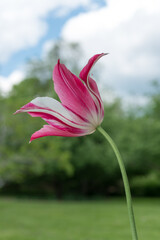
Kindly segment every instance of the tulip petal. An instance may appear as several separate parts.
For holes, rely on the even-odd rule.
[[[77,77],[73,74],[62,64],[61,65],[59,61],[58,62],[53,71],[53,78],[55,90],[59,97],[63,105],[70,109],[78,115],[86,119],[92,119],[92,123],[93,121],[97,122],[97,118],[96,109],[95,103],[90,93],[90,92],[84,83]]]
[[[65,108],[62,104],[54,99],[47,97],[37,97],[37,98],[33,100],[29,103],[23,106],[20,110],[16,111],[16,113],[23,112],[27,112],[33,117],[40,117],[44,119],[46,121],[56,121],[64,124],[65,125],[69,125],[67,126],[83,129],[85,129],[89,127],[89,122],[87,121],[85,121],[75,114],[69,110]]]
[[[87,64],[82,70],[79,75],[80,78],[84,81],[86,85],[93,95],[95,97],[93,97],[97,107],[99,113],[99,117],[102,121],[104,115],[104,111],[102,99],[101,99],[99,91],[96,83],[89,75],[90,72],[95,63],[103,56],[107,54],[103,53],[101,54],[97,54],[90,58]]]
[[[91,90],[95,91],[96,94],[100,95],[98,89],[96,82],[92,79],[90,77],[90,80],[88,84],[88,77],[91,70],[94,65],[102,56],[107,55],[104,53],[100,54],[97,54],[95,55],[91,58],[89,60],[87,64],[81,71],[79,75],[79,77],[86,83],[87,87],[89,83],[93,84],[91,85],[93,86],[89,86],[94,88]],[[93,82],[95,83],[92,83]]]
[[[79,75],[79,76],[85,83],[92,93],[94,93],[94,95],[98,97],[101,102],[102,102],[98,88],[96,83],[89,75],[90,72],[95,63],[103,56],[107,54],[103,53],[101,54],[97,54],[95,55],[91,58],[89,60],[87,64],[82,70]]]
[[[74,137],[83,136],[89,134],[93,133],[92,132],[82,131],[78,133],[71,132],[67,129],[63,128],[65,129],[60,129],[56,127],[49,125],[44,125],[43,128],[42,128],[34,133],[31,137],[30,142],[37,138],[48,136],[57,136],[70,137]]]

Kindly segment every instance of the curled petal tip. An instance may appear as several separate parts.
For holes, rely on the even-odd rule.
[[[29,144],[31,144],[31,142],[36,138],[33,138],[33,133],[29,141]]]
[[[21,112],[22,111],[18,110],[17,111],[12,114],[14,115]]]
[[[100,54],[100,56],[104,56],[110,54],[108,53],[104,53]]]

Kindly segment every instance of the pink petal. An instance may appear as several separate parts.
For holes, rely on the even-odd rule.
[[[50,135],[54,136],[82,136],[88,134],[89,134],[95,131],[95,127],[91,124],[90,123],[83,120],[67,109],[59,102],[54,99],[46,97],[40,97],[42,98],[37,98],[33,100],[29,103],[24,106],[19,110],[15,113],[24,112],[26,112],[32,116],[33,117],[40,117],[46,121],[49,125],[45,125],[50,127],[45,128],[46,132],[42,129],[34,134],[33,135],[32,137],[38,138],[39,136],[42,137],[43,135],[46,136]],[[53,130],[52,131],[48,131],[49,130]]]
[[[96,83],[89,75],[90,72],[95,63],[103,56],[107,54],[103,53],[101,54],[97,54],[90,58],[87,64],[82,70],[79,75],[82,80],[86,83],[86,85],[91,92],[94,96],[96,98],[95,101],[98,109],[99,115],[102,121],[104,114],[104,109],[102,99],[101,99],[99,91]]]
[[[91,70],[94,65],[102,56],[107,55],[104,53],[100,53],[102,54],[97,54],[95,55],[91,58],[89,60],[87,64],[82,70],[79,75],[79,76],[86,84],[87,86],[88,84],[88,76]],[[96,90],[98,90],[97,86],[95,89]],[[92,82],[92,79],[89,80]],[[93,84],[93,87],[95,84],[97,83]],[[96,93],[99,94],[99,92]]]
[[[55,90],[59,97],[63,105],[70,109],[78,115],[86,119],[90,118],[94,120],[96,116],[96,108],[95,103],[88,89],[83,83],[80,79],[73,74],[62,64],[61,65],[59,61],[58,62],[53,71],[53,78]],[[97,119],[95,119],[96,123]]]
[[[98,109],[99,109],[99,112],[102,118],[104,117],[104,109],[103,102],[100,95],[96,82],[89,76],[88,75],[89,89],[91,89],[92,94],[94,95],[97,100],[96,102],[98,103],[96,104]]]
[[[89,60],[87,64],[82,70],[79,75],[80,78],[85,82],[87,86],[94,94],[95,95],[101,100],[101,99],[97,85],[95,81],[90,77],[89,78],[89,74],[91,70],[94,65],[102,56],[107,55],[104,53],[100,54],[97,54],[95,55],[91,58]]]
[[[91,134],[85,131],[83,131],[78,133],[70,132],[66,129],[59,129],[56,127],[54,127],[50,125],[44,125],[43,128],[42,128],[38,131],[34,133],[31,137],[30,142],[37,138],[48,136],[58,136],[71,137],[75,137],[82,136],[87,134]]]
[[[29,103],[22,107],[20,110],[16,111],[16,113],[23,112],[27,112],[33,117],[40,117],[44,119],[45,121],[50,120],[54,120],[69,126],[79,128],[88,128],[90,124],[89,123],[88,121],[84,121],[84,119],[78,118],[80,117],[74,114],[74,113],[67,109],[59,102],[54,99],[47,97],[39,97],[33,100]]]

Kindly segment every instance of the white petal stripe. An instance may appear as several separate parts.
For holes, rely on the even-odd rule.
[[[34,109],[23,109],[23,112],[40,112],[52,115],[66,124],[72,127],[83,129],[86,129],[91,128],[91,124],[84,121],[74,114],[68,110],[64,108],[62,104],[56,100],[48,97],[37,97],[37,98],[31,101],[31,103],[37,106],[37,109],[33,108]],[[44,109],[39,109],[38,107],[42,108]],[[50,109],[52,110],[49,110]]]

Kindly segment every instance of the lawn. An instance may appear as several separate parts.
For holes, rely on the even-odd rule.
[[[70,201],[66,202],[61,201],[61,202],[42,200],[25,200],[13,198],[0,198],[0,240],[131,240],[127,212],[125,203],[123,199],[112,199],[104,201],[90,201],[74,202]],[[137,199],[134,201],[139,237],[140,240],[160,240],[160,199]]]

